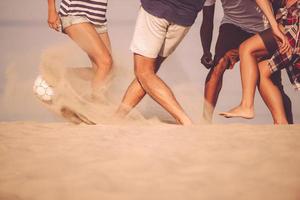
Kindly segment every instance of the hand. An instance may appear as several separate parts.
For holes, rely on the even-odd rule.
[[[61,24],[59,16],[55,10],[53,11],[49,11],[48,14],[48,23],[49,27],[57,31],[60,31]]]
[[[233,69],[234,65],[239,61],[239,56],[238,49],[233,49],[229,51],[225,54],[224,58],[226,59],[228,67],[226,68],[230,69]]]
[[[213,66],[212,54],[209,52],[208,53],[204,53],[204,54],[201,59],[201,63],[208,69],[212,68]]]
[[[280,29],[278,25],[277,25],[273,27],[272,26],[273,33],[279,40],[280,41],[279,45],[280,51],[280,53],[284,53],[283,54],[288,52],[291,51],[291,47],[289,42],[287,38]]]

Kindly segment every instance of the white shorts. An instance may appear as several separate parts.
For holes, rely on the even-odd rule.
[[[86,17],[82,16],[75,16],[69,15],[67,16],[60,16],[62,27],[62,31],[68,27],[75,24],[84,23],[91,23],[95,28],[97,32],[98,33],[100,34],[108,32],[107,31],[107,26],[105,25],[95,25],[90,22]]]
[[[187,33],[191,27],[186,27],[175,24],[170,22],[165,19],[156,17],[152,15],[147,12],[141,7],[138,16],[134,33],[133,39],[130,48],[132,52],[151,58],[157,58],[158,56],[167,57],[173,52],[182,40]]]

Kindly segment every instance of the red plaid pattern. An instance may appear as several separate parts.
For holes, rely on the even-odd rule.
[[[288,74],[289,78],[291,82],[297,90],[300,90],[300,0],[297,0],[297,2],[287,9],[286,7],[279,9],[279,10],[276,16],[277,21],[284,26],[285,29],[284,32],[287,37],[292,48],[292,54],[281,54],[278,49],[274,54],[269,61],[269,66],[272,72],[283,69],[285,68]]]

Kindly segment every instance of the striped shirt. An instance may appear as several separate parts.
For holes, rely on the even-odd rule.
[[[107,1],[109,0],[62,0],[60,6],[59,14],[62,16],[66,16],[70,15],[75,16],[83,16],[87,18],[92,24],[97,25],[105,25],[107,22],[106,16],[107,6]]]

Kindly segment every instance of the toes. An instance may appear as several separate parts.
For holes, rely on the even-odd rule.
[[[227,118],[231,118],[232,116],[230,113],[226,112],[223,112],[219,113],[219,115]]]

